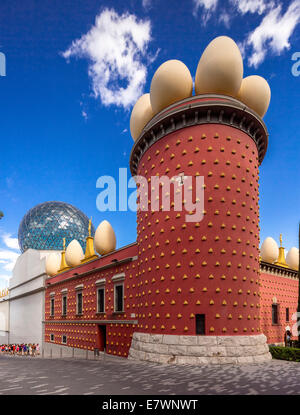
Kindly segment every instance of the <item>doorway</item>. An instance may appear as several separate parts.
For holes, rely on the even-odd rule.
[[[195,318],[196,324],[196,334],[199,335],[205,335],[205,314],[196,314],[196,320]]]
[[[104,351],[105,353],[106,347],[106,325],[98,325],[98,347],[100,351]]]

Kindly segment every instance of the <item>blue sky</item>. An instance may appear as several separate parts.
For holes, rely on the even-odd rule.
[[[285,248],[297,246],[297,227],[300,216],[300,187],[299,92],[300,78],[292,75],[292,55],[300,50],[300,1],[230,0],[130,0],[126,1],[66,0],[45,0],[38,2],[31,0],[9,0],[0,3],[0,51],[6,54],[6,77],[0,77],[1,100],[0,207],[6,215],[0,222],[0,287],[6,284],[18,253],[16,240],[19,224],[24,214],[34,205],[49,200],[59,200],[73,204],[92,217],[96,227],[103,219],[109,220],[115,229],[119,247],[136,240],[136,218],[133,212],[98,212],[95,199],[100,191],[96,187],[97,178],[102,175],[118,176],[118,168],[127,167],[133,142],[129,132],[129,120],[132,107],[139,96],[148,91],[153,74],[159,65],[169,59],[180,59],[187,65],[194,76],[200,56],[209,42],[216,36],[228,35],[238,43],[244,53],[244,76],[255,74],[265,77],[270,84],[272,92],[270,108],[264,119],[270,134],[269,149],[260,170],[260,191],[261,239],[270,236],[277,239],[282,232]]]

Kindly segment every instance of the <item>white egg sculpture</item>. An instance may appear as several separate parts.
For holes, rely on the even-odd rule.
[[[236,97],[250,108],[254,110],[260,117],[263,117],[267,111],[270,103],[271,96],[271,92],[270,87],[267,81],[261,76],[253,75],[254,76],[249,76],[243,79],[242,82],[241,87]]]
[[[95,233],[94,239],[94,243],[96,251],[101,255],[104,255],[114,251],[116,248],[116,238],[115,233],[112,227],[108,221],[105,220],[100,223]]]
[[[60,267],[61,258],[59,254],[55,253],[50,253],[47,258],[46,261],[45,268],[46,274],[50,276],[51,277],[57,274]]]
[[[298,270],[299,268],[299,251],[296,247],[292,247],[289,251],[286,257],[286,262],[291,269]]]
[[[193,87],[193,80],[190,71],[184,63],[178,60],[170,60],[163,63],[156,71],[152,79],[150,90],[150,100],[154,115],[170,105],[176,102],[189,97],[192,95]]]
[[[195,91],[197,95],[209,93],[214,94],[222,94],[235,97],[240,89],[243,77],[243,60],[238,46],[232,39],[226,36],[220,36],[211,41],[204,51],[199,61],[196,73],[195,82]]]
[[[150,97],[149,93],[141,96],[136,103],[132,111],[130,121],[130,129],[133,140],[136,141],[146,124],[153,118],[154,114],[151,106]]]
[[[68,266],[73,267],[80,265],[81,261],[84,257],[84,254],[81,246],[77,240],[72,240],[68,246],[66,250],[65,258],[68,265]]]
[[[275,262],[278,258],[279,254],[279,250],[278,246],[276,242],[273,238],[269,237],[267,237],[262,244],[260,251],[262,260],[266,262],[271,263]]]

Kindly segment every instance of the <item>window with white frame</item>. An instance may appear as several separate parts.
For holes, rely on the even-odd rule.
[[[66,316],[67,314],[67,294],[63,294],[62,299],[62,316]]]
[[[55,299],[56,298],[52,297],[50,299],[50,316],[53,317],[55,313]]]
[[[122,283],[117,283],[114,288],[115,300],[115,312],[123,312],[124,310],[124,284]]]
[[[114,312],[124,312],[124,287],[125,273],[121,273],[121,274],[114,275],[112,278],[112,282],[114,283]]]
[[[76,296],[76,314],[79,315],[83,314],[83,295],[82,291],[77,291]]]
[[[272,304],[272,323],[273,325],[277,325],[279,323],[279,319],[278,304]]]
[[[103,287],[99,287],[97,290],[97,312],[100,313],[104,313],[105,311],[105,288]]]

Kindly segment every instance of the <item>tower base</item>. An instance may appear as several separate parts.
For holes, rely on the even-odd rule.
[[[168,364],[189,364],[193,365],[210,364],[227,364],[258,363],[268,361],[272,359],[264,334],[257,335],[233,336],[199,336],[169,335],[138,333],[134,332],[131,347],[129,353],[129,359],[131,359]]]

